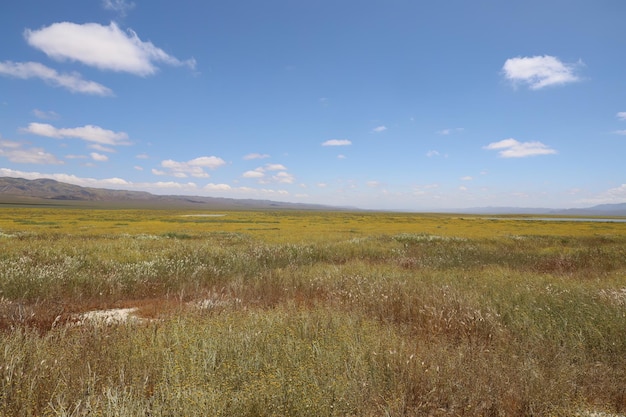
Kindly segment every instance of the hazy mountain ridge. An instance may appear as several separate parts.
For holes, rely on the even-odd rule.
[[[288,203],[266,200],[221,198],[217,197],[157,195],[141,191],[133,191],[86,187],[65,183],[50,179],[41,179],[29,180],[20,178],[0,177],[0,204],[49,204],[53,202],[57,205],[74,204],[85,206],[108,203],[128,207],[178,207],[206,209],[225,209],[229,208],[240,209],[315,209],[319,210],[342,209],[328,206],[311,204]]]
[[[80,205],[99,204],[116,204],[126,207],[178,207],[212,209],[300,209],[323,210],[344,210],[347,208],[312,204],[278,202],[269,200],[241,199],[214,197],[163,195],[155,195],[148,192],[85,187],[65,183],[50,179],[41,179],[29,180],[20,178],[0,177],[0,204],[48,204],[53,201],[57,205],[67,205],[76,204]],[[626,202],[615,204],[602,204],[587,208],[565,209],[503,207],[480,207],[440,211],[470,214],[503,215],[511,214],[526,215],[557,215],[580,216],[626,216]]]
[[[477,207],[465,209],[445,210],[448,212],[455,212],[471,214],[506,215],[550,215],[573,216],[626,216],[626,203],[616,203],[614,204],[603,204],[585,208],[561,209],[539,208],[502,207]]]

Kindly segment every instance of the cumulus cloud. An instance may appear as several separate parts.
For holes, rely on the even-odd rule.
[[[530,142],[520,142],[512,138],[511,138],[491,143],[483,148],[489,150],[497,150],[500,156],[504,158],[517,158],[541,155],[556,154],[557,151],[538,141]]]
[[[580,62],[573,64],[564,63],[554,56],[544,55],[545,56],[522,57],[507,59],[502,69],[505,78],[513,83],[513,85],[522,84],[528,85],[530,89],[537,90],[548,86],[565,84],[575,82],[581,80],[576,74],[577,68],[583,64]]]
[[[102,162],[105,162],[109,160],[108,156],[94,152],[93,152],[89,154],[94,161]]]
[[[242,178],[258,179],[260,183],[264,184],[272,182],[285,183],[292,184],[295,180],[293,175],[287,172],[287,167],[281,164],[269,164],[269,163],[265,165],[252,170],[247,171],[242,174]],[[267,172],[275,172],[280,171],[276,174],[271,176],[267,176]]]
[[[70,60],[75,61],[104,70],[109,70],[119,72],[126,72],[141,76],[153,75],[157,70],[156,64],[161,63],[174,66],[187,66],[195,69],[195,59],[182,61],[170,55],[150,42],[143,42],[135,32],[129,29],[125,33],[113,21],[107,26],[96,23],[77,24],[70,22],[59,22],[37,30],[25,29],[24,36],[30,45],[42,51],[51,58],[60,61]]]
[[[264,172],[257,169],[258,170],[251,170],[247,171],[242,174],[242,177],[247,178],[261,178],[265,176]]]
[[[204,190],[211,191],[228,191],[232,189],[230,185],[222,183],[218,184],[208,183],[204,188]]]
[[[178,192],[191,193],[197,192],[198,186],[194,182],[183,183],[171,181],[167,182],[141,183],[134,183],[125,179],[116,177],[100,179],[81,177],[72,174],[60,173],[46,173],[22,171],[5,168],[0,168],[0,176],[5,176],[29,179],[49,178],[59,181],[86,187],[109,188],[123,189],[160,192],[171,192],[170,190]]]
[[[34,164],[63,164],[64,162],[60,160],[55,156],[45,151],[43,148],[35,147],[26,148],[22,143],[8,140],[2,140],[0,137],[0,157],[5,157],[11,162],[15,163]]]
[[[253,153],[251,153],[244,156],[243,159],[246,160],[263,159],[268,158],[271,156],[267,154]]]
[[[267,164],[264,166],[264,170],[269,171],[278,171],[287,170],[287,169],[284,165],[280,164]]]
[[[288,172],[282,171],[272,177],[273,180],[279,183],[283,183],[292,184],[295,180],[294,176]]]
[[[5,61],[0,63],[0,75],[8,76],[20,79],[38,78],[53,86],[62,87],[74,93],[79,93],[103,96],[109,96],[113,95],[112,90],[99,83],[92,81],[84,80],[81,75],[75,72],[69,73],[61,73],[40,63],[34,62],[19,62]],[[41,117],[39,113],[35,115]]]
[[[166,169],[166,171],[152,170],[153,174],[158,175],[171,175],[178,178],[185,178],[189,176],[200,178],[208,178],[209,174],[204,170],[207,169],[214,170],[226,164],[226,162],[221,158],[213,156],[204,156],[184,162],[175,161],[170,159],[161,162],[161,167]]]
[[[353,143],[349,140],[341,139],[331,139],[333,140],[328,140],[322,143],[322,146],[348,146],[352,144]]]
[[[71,128],[57,128],[49,124],[39,123],[34,122],[29,124],[27,128],[22,128],[21,131],[25,133],[29,133],[41,136],[60,139],[67,138],[75,138],[103,145],[109,145],[113,146],[124,145],[130,145],[127,133],[123,132],[116,132],[92,125],[86,125],[81,127]]]

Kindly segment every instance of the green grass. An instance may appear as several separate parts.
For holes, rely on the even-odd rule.
[[[521,225],[499,220],[491,234],[485,232],[485,220],[436,216],[335,213],[225,213],[229,217],[276,225],[280,230],[245,230],[250,224],[193,222],[194,227],[165,219],[186,213],[156,211],[66,212],[65,218],[55,210],[38,212],[37,222],[57,221],[61,229],[50,230],[47,225],[19,223],[33,214],[13,209],[0,234],[0,415],[267,416],[428,416],[485,416],[576,415],[587,411],[626,412],[626,237],[623,224],[608,225],[599,236],[589,225]],[[109,326],[97,325],[75,326],[76,314],[91,310],[137,306],[143,322]],[[427,232],[441,224],[446,233]],[[527,234],[509,233],[522,226]]]

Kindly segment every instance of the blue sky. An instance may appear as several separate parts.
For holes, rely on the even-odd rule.
[[[375,209],[428,210],[485,206],[574,207],[626,202],[626,2],[619,0],[430,1],[404,0],[266,0],[200,1],[182,0],[23,0],[0,5],[0,176],[54,179],[85,186],[148,191],[157,194],[201,195],[327,204]]]

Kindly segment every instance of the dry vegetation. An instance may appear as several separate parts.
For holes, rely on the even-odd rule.
[[[201,213],[168,211],[37,209],[1,209],[0,214],[0,416],[74,416],[97,415],[136,416],[544,416],[568,416],[626,412],[626,224],[492,220],[476,217],[368,213],[256,212]],[[133,308],[133,321],[106,323],[83,321],[81,313],[112,308]]]

